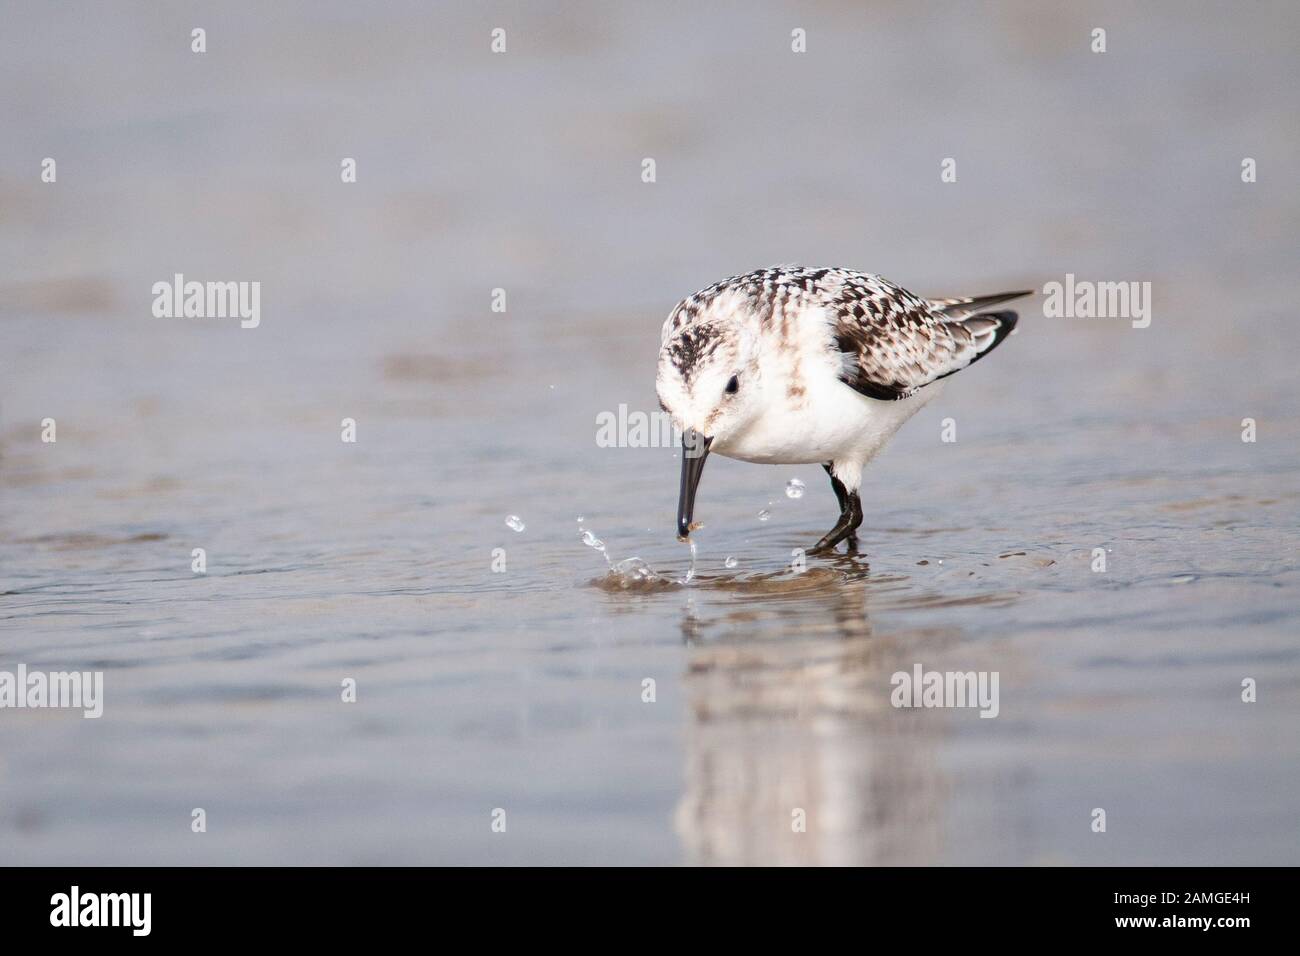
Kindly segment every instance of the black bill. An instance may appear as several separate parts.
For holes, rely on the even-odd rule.
[[[694,430],[689,430],[682,435],[682,465],[677,522],[679,539],[684,540],[688,537],[692,526],[695,497],[700,478],[712,439],[704,437]]]

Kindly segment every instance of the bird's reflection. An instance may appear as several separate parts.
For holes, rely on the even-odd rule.
[[[897,635],[874,634],[868,611],[869,583],[866,565],[859,559],[841,556],[836,566],[805,572],[823,576],[785,593],[758,586],[737,590],[734,603],[707,618],[691,603],[684,612],[681,630],[690,648],[685,685],[688,704],[685,791],[674,820],[689,862],[701,864],[843,865],[927,863],[937,858],[946,782],[934,758],[942,723],[890,707],[890,674],[910,667],[919,652],[948,642],[949,635],[933,633]]]

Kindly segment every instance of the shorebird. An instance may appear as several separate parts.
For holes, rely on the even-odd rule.
[[[682,468],[677,518],[678,536],[685,541],[693,528],[694,501],[705,461],[710,452],[749,462],[777,464],[822,463],[840,506],[840,519],[812,550],[828,551],[844,540],[853,549],[863,516],[859,492],[864,467],[904,423],[940,391],[939,380],[969,366],[995,348],[1016,327],[1016,312],[983,310],[1030,293],[1019,291],[956,299],[924,299],[879,276],[838,268],[782,266],[728,278],[681,300],[664,323],[656,383],[660,404],[682,432]]]

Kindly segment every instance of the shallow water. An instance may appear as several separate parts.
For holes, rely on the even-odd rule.
[[[1294,340],[1296,192],[1281,166],[1296,151],[1294,11],[1281,6],[1087,10],[927,15],[912,7],[664,16],[579,7],[561,17],[502,7],[512,52],[494,61],[485,51],[488,25],[469,10],[311,4],[293,17],[239,5],[208,13],[209,54],[187,53],[188,18],[139,8],[23,11],[0,41],[7,149],[0,161],[0,668],[103,670],[105,716],[0,709],[0,863],[1299,863],[1300,525]],[[867,470],[860,554],[791,561],[834,522],[834,499],[820,467],[757,467],[711,457],[699,492],[696,572],[673,530],[678,461],[672,448],[598,448],[595,416],[621,405],[650,412],[659,325],[677,298],[724,275],[791,259],[871,269],[936,296],[1033,286],[1065,276],[1153,282],[1153,321],[1044,319],[1036,297],[999,353],[950,382]],[[173,274],[263,282],[263,324],[151,318],[149,287]],[[915,666],[1000,674],[999,715],[891,707],[891,675]],[[620,575],[579,537],[579,516],[617,563],[638,556],[654,577]],[[1086,53],[1088,27],[1104,13],[1112,38],[1105,60]],[[69,77],[40,52],[57,37],[85,68]],[[786,53],[792,23],[810,30],[805,60]],[[359,156],[359,183],[338,184],[338,156]],[[1255,153],[1267,175],[1242,185],[1239,157]],[[39,156],[59,157],[57,185],[35,179]],[[938,158],[956,154],[959,183],[938,184]],[[638,181],[645,155],[659,158],[659,182]],[[494,287],[509,290],[507,314],[488,311]],[[42,418],[58,420],[57,443],[40,442]],[[357,420],[357,442],[339,441],[342,418]],[[192,549],[207,550],[207,574],[191,573]],[[1258,682],[1258,703],[1241,702],[1242,679]],[[194,807],[207,810],[207,833],[190,832]]]

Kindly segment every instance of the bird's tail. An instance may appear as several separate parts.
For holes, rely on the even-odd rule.
[[[1033,294],[1033,290],[1023,290],[976,297],[937,299],[928,300],[928,304],[935,310],[943,314],[946,319],[953,321],[964,319],[982,310],[1014,299]]]

